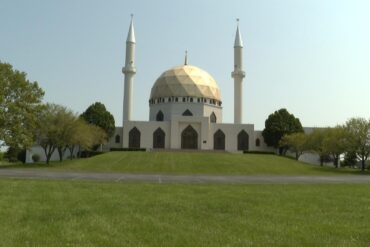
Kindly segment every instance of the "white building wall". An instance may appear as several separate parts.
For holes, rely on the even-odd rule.
[[[254,141],[254,125],[252,124],[211,124],[211,129],[210,133],[211,139],[211,145],[213,150],[213,136],[215,132],[219,129],[223,131],[225,135],[225,148],[227,151],[231,151],[233,152],[237,151],[238,145],[237,147],[238,143],[237,137],[240,132],[240,131],[245,130],[249,136],[249,150],[255,150]]]
[[[143,148],[152,149],[153,147],[153,134],[156,129],[157,131],[157,128],[161,128],[165,133],[165,148],[170,148],[170,123],[166,121],[165,122],[151,121],[126,121],[128,122],[124,122],[123,133],[123,147],[128,149],[129,145],[129,131],[135,127],[140,131],[141,135],[140,143],[140,147]]]
[[[164,121],[171,121],[173,118],[173,116],[181,116],[188,109],[192,113],[194,117],[208,117],[214,112],[216,116],[217,122],[222,122],[222,107],[211,104],[204,103],[190,102],[173,102],[169,103],[157,103],[150,105],[150,110],[149,117],[150,121],[156,121],[157,112],[162,111],[164,115]]]

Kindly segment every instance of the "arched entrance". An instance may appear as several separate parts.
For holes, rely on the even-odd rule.
[[[140,144],[141,134],[139,130],[135,127],[134,128],[130,130],[129,135],[129,148],[140,148]]]
[[[217,150],[225,150],[225,135],[219,128],[219,130],[215,132],[214,137],[214,149]]]
[[[243,131],[240,131],[237,138],[238,150],[248,150],[249,148],[249,136],[245,130],[241,130]]]
[[[190,125],[189,125],[182,131],[181,136],[181,148],[184,149],[197,149],[198,147],[198,134],[194,128]]]
[[[165,148],[165,132],[160,128],[158,128],[155,132],[154,130],[153,137],[153,148]]]

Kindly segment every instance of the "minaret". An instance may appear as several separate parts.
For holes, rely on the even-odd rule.
[[[239,19],[237,19],[237,27],[234,45],[234,71],[232,72],[232,76],[234,79],[234,123],[237,124],[241,124],[243,119],[242,112],[243,97],[242,91],[243,93],[242,86],[243,78],[245,77],[245,73],[243,70],[243,44],[241,36],[239,29]]]
[[[123,75],[124,73],[124,92],[123,113],[123,122],[132,120],[131,119],[132,105],[132,85],[135,73],[136,73],[135,62],[135,38],[133,22],[133,16],[131,13],[131,21],[127,38],[126,43],[126,52],[125,65],[122,69]]]

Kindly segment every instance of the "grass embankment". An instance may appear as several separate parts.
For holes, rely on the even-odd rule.
[[[370,191],[370,185],[189,185],[106,183],[67,181],[0,180],[0,218],[1,246],[295,246],[368,246],[370,241],[369,228],[370,217],[368,192]]]
[[[55,170],[76,171],[105,172],[147,173],[174,174],[184,174],[237,175],[323,175],[350,174],[354,174],[361,173],[357,170],[349,169],[336,169],[329,167],[321,167],[300,162],[287,158],[274,155],[252,154],[211,153],[192,152],[111,152],[85,159],[66,160],[62,162],[53,162],[48,166],[43,163],[30,165],[31,164],[7,166],[2,167],[22,167],[39,168]]]

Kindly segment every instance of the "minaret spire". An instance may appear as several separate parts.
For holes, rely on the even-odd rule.
[[[123,123],[131,120],[132,104],[132,85],[134,77],[136,73],[135,62],[135,47],[136,43],[134,29],[133,18],[133,14],[131,14],[131,20],[127,37],[126,44],[126,50],[125,65],[122,70],[124,77],[124,91],[123,114]]]
[[[131,20],[128,34],[126,42],[130,42],[135,43],[135,35],[134,31],[133,18],[133,14],[131,14]]]
[[[243,70],[243,44],[240,31],[239,28],[239,17],[237,20],[237,27],[234,45],[234,71],[232,72],[232,76],[234,79],[234,123],[237,124],[241,124],[243,120],[242,111],[243,101],[242,86],[243,78],[245,77],[245,73]]]
[[[239,29],[239,18],[235,19],[237,20],[237,29],[235,38],[234,47],[243,47],[243,44],[241,36]]]

